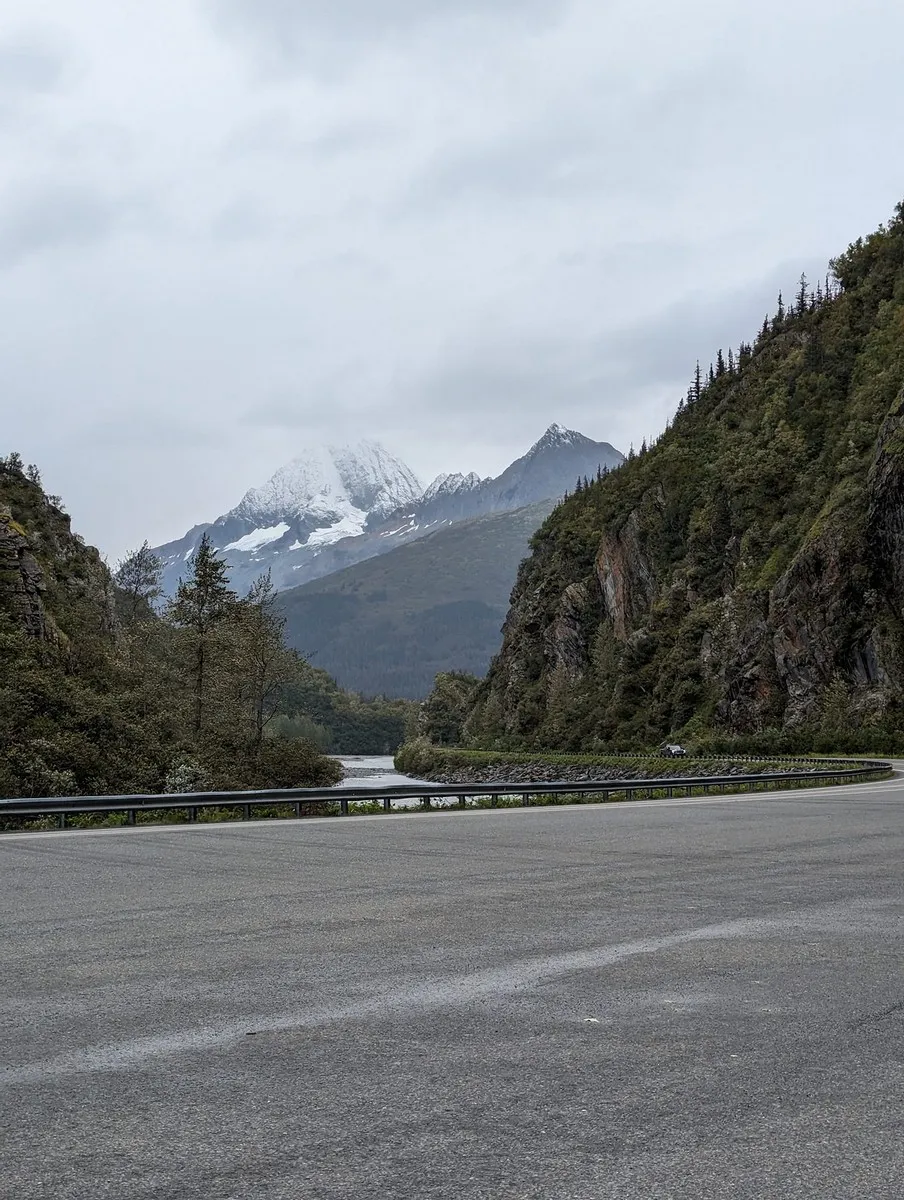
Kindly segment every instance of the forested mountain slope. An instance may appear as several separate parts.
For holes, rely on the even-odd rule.
[[[342,686],[367,694],[418,698],[427,695],[437,672],[455,669],[484,674],[496,647],[518,566],[528,551],[529,538],[554,506],[549,500],[510,512],[495,513],[441,528],[418,540],[327,577],[281,593],[278,600],[287,619],[288,641],[337,679]]]
[[[35,467],[25,468],[17,454],[0,457],[0,797],[149,792],[216,787],[281,787],[334,782],[341,772],[307,740],[269,737],[272,720],[298,711],[297,696],[288,697],[290,687],[312,688],[310,668],[282,643],[282,624],[273,612],[272,591],[263,583],[241,599],[226,586],[225,566],[208,546],[188,564],[186,584],[160,615],[151,606],[159,591],[160,563],[145,545],[113,578],[97,552],[74,534],[58,499],[44,494]]]
[[[671,426],[653,446],[559,505],[532,540],[532,554],[520,570],[501,645],[465,728],[474,742],[576,747],[595,743],[630,743],[715,730],[744,735],[768,729],[834,729],[849,736],[904,728],[904,217],[903,205],[890,225],[853,245],[832,264],[833,279],[812,292],[804,281],[795,300],[766,322],[753,344],[719,358],[708,376],[697,375]]]

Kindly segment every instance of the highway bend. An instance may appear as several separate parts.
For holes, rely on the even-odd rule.
[[[0,1043],[0,1195],[15,1200],[283,1200],[312,1197],[621,1198],[676,1200],[747,1197],[899,1198],[904,1192],[904,973],[902,969],[904,778],[884,783],[768,795],[550,808],[0,837]]]

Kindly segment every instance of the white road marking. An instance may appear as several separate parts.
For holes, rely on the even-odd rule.
[[[88,1073],[130,1070],[155,1060],[242,1043],[247,1036],[302,1031],[394,1013],[461,1007],[483,1000],[525,992],[569,974],[603,969],[637,956],[652,955],[691,943],[724,941],[746,936],[785,936],[793,929],[851,928],[851,921],[839,919],[857,909],[862,916],[882,910],[879,903],[842,903],[768,916],[736,919],[664,935],[523,960],[498,967],[431,979],[404,987],[388,988],[351,1003],[270,1015],[254,1014],[197,1028],[96,1045],[47,1059],[0,1069],[0,1086],[28,1085],[54,1078]]]

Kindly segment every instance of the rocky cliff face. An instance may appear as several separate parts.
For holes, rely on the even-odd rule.
[[[836,260],[837,287],[817,296],[805,295],[698,391],[693,386],[673,425],[653,448],[560,505],[535,537],[532,557],[522,565],[505,626],[503,643],[465,728],[475,742],[582,746],[711,733],[750,734],[769,729],[904,729],[904,211],[898,219]]]
[[[74,624],[114,643],[118,635],[111,576],[96,549],[86,546],[71,530],[69,517],[46,496],[39,485],[0,458],[0,611],[5,613],[15,627],[34,639],[65,649]]]
[[[48,625],[43,596],[46,589],[44,574],[33,554],[23,528],[15,522],[9,508],[0,508],[0,588],[5,606],[16,624],[32,637],[44,640],[48,635]]]

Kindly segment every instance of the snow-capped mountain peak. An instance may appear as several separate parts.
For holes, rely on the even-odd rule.
[[[560,424],[554,422],[547,429],[540,439],[532,446],[525,457],[530,457],[541,451],[560,448],[566,446],[574,446],[593,445],[592,441],[584,435],[576,431],[568,429]]]
[[[461,473],[441,474],[429,485],[422,497],[423,503],[442,496],[459,495],[473,490],[481,485],[484,481],[474,471],[465,475]]]
[[[402,506],[414,503],[423,495],[423,485],[414,472],[377,442],[366,440],[352,446],[330,447],[329,450],[343,483],[354,505],[365,510],[374,518],[385,516]]]
[[[413,472],[377,442],[363,441],[356,445],[311,447],[281,468],[262,487],[250,489],[239,504],[228,516],[265,524],[276,519],[334,517],[338,520],[352,516],[352,510],[362,515],[361,526],[368,516],[382,516],[405,504],[411,504],[421,496],[423,487]]]
[[[596,442],[554,423],[524,456],[509,465],[498,477],[483,479],[475,473],[441,475],[425,490],[415,474],[377,441],[361,441],[353,445],[308,447],[279,469],[262,486],[251,488],[234,508],[208,525],[195,526],[183,537],[157,549],[164,563],[164,588],[172,595],[202,535],[206,533],[215,549],[225,555],[232,585],[241,591],[268,570],[276,587],[283,590],[325,575],[456,522],[524,507],[563,496],[578,475],[595,476],[600,467],[613,468],[624,460],[610,444]]]

